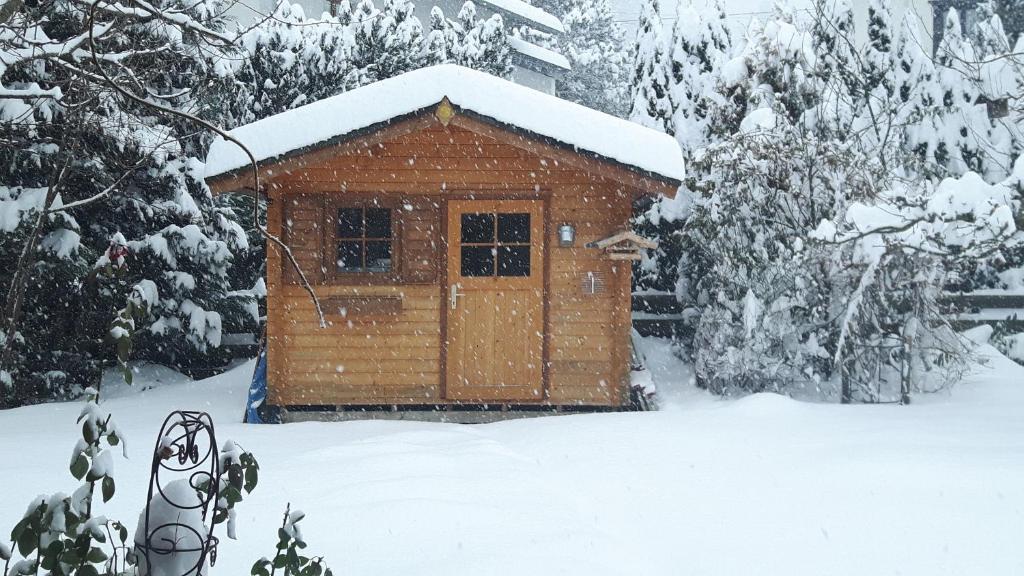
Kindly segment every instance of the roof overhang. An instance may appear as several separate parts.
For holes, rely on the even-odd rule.
[[[250,155],[264,166],[372,134],[405,119],[426,115],[442,102],[448,102],[462,119],[476,119],[505,130],[528,135],[531,142],[543,142],[552,150],[573,151],[576,157],[586,157],[625,169],[661,182],[678,182],[686,175],[683,157],[678,143],[672,136],[479,71],[453,65],[440,65],[412,71],[286,111],[237,128],[214,140],[207,155],[205,173],[207,179],[220,181],[240,173],[250,164]],[[233,142],[246,144],[244,149]]]
[[[558,35],[566,33],[564,26],[557,17],[539,8],[518,0],[477,0],[478,5],[501,15],[503,19],[528,26],[545,33]]]
[[[273,179],[276,174],[302,168],[300,166],[319,159],[313,156],[350,153],[401,135],[418,131],[432,124],[454,125],[490,137],[500,136],[499,131],[518,137],[504,140],[509,144],[539,155],[549,157],[584,170],[591,171],[629,187],[641,195],[662,195],[673,198],[682,181],[630,165],[559,141],[463,108],[445,98],[434,105],[320,142],[290,151],[284,154],[257,162],[261,184]],[[212,193],[254,193],[253,167],[248,165],[205,179]]]

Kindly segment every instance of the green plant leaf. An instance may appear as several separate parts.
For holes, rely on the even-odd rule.
[[[287,560],[284,555],[280,555],[275,557],[272,564],[274,569],[281,569],[285,567]]]
[[[82,436],[85,441],[89,444],[93,444],[96,440],[95,431],[90,420],[84,420],[82,427]]]
[[[37,528],[30,523],[21,532],[17,540],[17,547],[21,555],[25,557],[29,556],[36,548],[38,539],[38,533]]]
[[[254,490],[258,483],[258,466],[254,465],[245,467],[245,479],[243,487],[246,493],[250,493]]]
[[[67,548],[64,552],[61,557],[61,562],[66,564],[75,565],[79,564],[82,560],[82,556],[76,548]]]
[[[81,480],[87,472],[89,468],[89,463],[87,458],[83,453],[79,453],[70,466],[70,472],[76,480]]]
[[[233,486],[229,486],[223,490],[222,495],[227,501],[229,505],[232,505],[242,501],[242,497],[241,493],[238,488]]]
[[[268,568],[271,564],[269,560],[265,558],[262,558],[256,562],[255,562],[251,570],[251,576],[269,576],[270,574]]]
[[[131,344],[130,336],[124,336],[118,340],[116,345],[117,357],[122,364],[127,363],[130,357],[131,351]],[[128,377],[126,372],[126,379]]]
[[[214,512],[213,523],[215,524],[219,524],[227,520],[228,516],[228,510],[221,508],[216,508]]]
[[[11,535],[11,541],[16,542],[19,540],[22,533],[30,523],[30,517],[23,517],[15,526],[12,530]]]
[[[112,432],[107,436],[107,440],[110,446],[117,446],[120,442],[120,440],[116,433],[117,432]]]
[[[106,561],[108,557],[106,553],[101,549],[97,547],[90,548],[90,550],[86,558],[89,562],[97,564]]]
[[[102,481],[101,488],[103,499],[104,502],[108,502],[113,496],[115,491],[115,483],[113,478],[109,476],[105,476]]]
[[[95,566],[91,564],[85,564],[77,569],[75,576],[99,576],[99,572]]]
[[[41,568],[48,571],[51,571],[59,565],[59,553],[49,553],[49,546],[46,553],[41,555],[39,559]]]

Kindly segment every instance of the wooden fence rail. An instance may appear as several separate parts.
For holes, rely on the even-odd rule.
[[[1011,332],[1024,332],[1024,295],[988,294],[948,294],[941,300],[948,308],[952,323],[958,329],[962,330],[985,324],[994,325],[998,324]],[[632,298],[633,326],[641,336],[675,337],[686,335],[686,331],[694,329],[685,322],[686,312],[672,294],[634,294]]]

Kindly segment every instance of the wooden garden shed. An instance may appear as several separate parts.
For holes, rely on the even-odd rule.
[[[267,375],[269,404],[287,408],[621,407],[628,400],[631,260],[646,241],[627,232],[634,199],[647,193],[673,196],[683,176],[682,155],[672,137],[477,71],[446,64],[411,72],[240,127],[230,134],[248,146],[259,162],[262,190],[268,200],[268,230],[288,243],[324,307],[328,326],[319,327],[313,303],[277,249],[267,247]],[[251,192],[254,180],[244,151],[220,138],[211,147],[205,175],[213,193]]]

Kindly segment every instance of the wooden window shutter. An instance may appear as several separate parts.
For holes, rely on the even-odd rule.
[[[434,283],[438,277],[438,255],[440,251],[440,206],[437,199],[428,198],[409,198],[403,201],[398,209],[401,213],[402,225],[402,245],[401,260],[402,280],[406,283]]]
[[[285,195],[280,201],[284,203],[282,212],[284,220],[282,224],[284,242],[290,247],[295,258],[311,284],[320,284],[324,282],[323,256],[324,244],[324,214],[325,196],[316,194]],[[294,268],[286,259],[282,259],[283,277],[288,284],[299,284],[299,277]],[[268,246],[268,250],[274,248]]]

